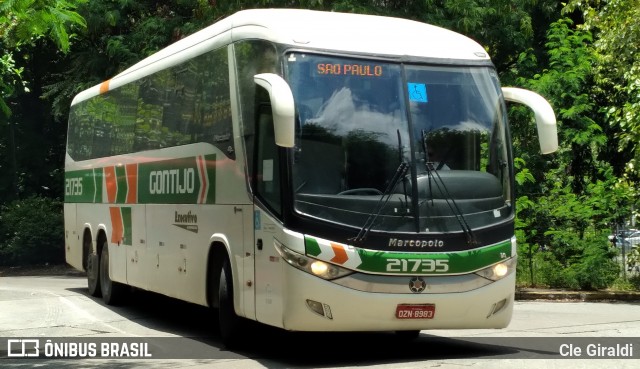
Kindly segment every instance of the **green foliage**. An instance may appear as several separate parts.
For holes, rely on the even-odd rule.
[[[16,67],[13,56],[24,47],[33,46],[38,39],[45,37],[53,41],[62,52],[69,52],[71,35],[67,31],[76,26],[85,27],[84,19],[74,11],[77,4],[86,0],[4,0],[0,6],[0,42],[3,46],[3,55],[0,62],[0,116],[9,117],[11,113],[7,100],[14,95],[16,86],[21,84],[24,91],[28,92],[26,82],[22,78],[22,68]]]
[[[5,99],[13,95],[15,89],[14,87],[21,79],[23,68],[17,68],[11,52],[0,56],[0,113],[7,117],[11,116],[11,111],[8,105],[6,104]]]
[[[84,20],[75,10],[78,4],[87,0],[5,0],[0,7],[0,23],[5,26],[0,32],[0,39],[10,47],[14,47],[32,43],[40,37],[49,37],[64,52],[69,51],[70,41],[70,36],[67,29],[73,26],[86,26]]]
[[[618,277],[612,284],[611,289],[615,290],[626,291],[640,291],[640,274],[636,274],[626,278],[622,277]]]
[[[619,272],[619,268],[613,259],[616,250],[610,249],[606,234],[614,212],[610,210],[615,206],[615,192],[611,191],[610,182],[600,181],[589,185],[584,194],[578,195],[560,181],[556,181],[545,196],[540,196],[534,201],[524,195],[519,198],[517,213],[518,220],[516,224],[520,258],[519,279],[520,283],[530,285],[543,285],[554,287],[589,289],[605,288],[614,281]]]
[[[614,253],[609,249],[606,234],[621,214],[628,214],[627,204],[629,191],[620,182],[606,156],[608,148],[615,139],[608,135],[606,119],[599,106],[598,92],[594,87],[596,56],[594,51],[592,34],[588,30],[575,28],[569,19],[561,19],[551,24],[547,33],[546,54],[541,54],[532,48],[519,56],[519,61],[507,74],[518,84],[539,92],[551,102],[558,118],[560,150],[548,160],[541,160],[536,147],[525,139],[532,134],[531,115],[517,109],[512,116],[516,157],[516,190],[520,195],[518,199],[516,228],[519,243],[520,261],[518,281],[522,284],[581,289],[598,289],[608,287],[617,277],[619,268],[613,259]],[[547,66],[543,69],[539,68],[542,61]]]
[[[0,208],[0,265],[30,265],[44,263],[60,263],[64,261],[63,215],[61,202],[43,197],[31,197],[26,199],[15,201],[8,205]]]
[[[540,250],[533,255],[532,266],[535,283],[531,283],[531,279],[526,264],[518,266],[518,284],[531,286],[531,285],[554,288],[560,288],[582,290],[593,290],[604,289],[612,285],[617,278],[620,272],[619,266],[612,258],[615,253],[614,249],[608,248],[608,244],[597,237],[587,239],[577,250],[573,247],[567,248],[570,244],[566,243],[547,249]],[[565,256],[569,253],[573,254],[569,259]]]
[[[630,151],[637,162],[640,158],[640,90],[640,56],[637,52],[637,47],[640,43],[640,29],[637,25],[637,21],[640,17],[640,0],[581,1],[572,0],[564,11],[581,11],[585,21],[581,27],[588,30],[592,30],[597,36],[594,46],[594,50],[597,57],[595,65],[595,85],[603,97],[601,105],[614,134],[618,140],[613,149],[619,152]],[[624,175],[631,176],[636,183],[640,173],[635,165],[626,165]],[[630,164],[628,159],[622,164]]]

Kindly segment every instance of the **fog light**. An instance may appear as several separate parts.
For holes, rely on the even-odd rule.
[[[314,312],[321,316],[325,317],[329,319],[333,319],[333,317],[329,305],[325,304],[312,300],[307,299],[306,302],[308,307]]]
[[[491,317],[491,316],[496,314],[505,308],[506,304],[507,306],[508,299],[504,299],[499,301],[498,302],[493,304],[487,316],[487,318]]]
[[[324,316],[324,311],[322,303],[315,301],[307,299],[306,302],[309,308],[316,313],[322,316]]]
[[[504,308],[507,303],[507,299],[502,299],[504,300],[499,301],[496,305],[494,309],[494,314],[500,311]]]

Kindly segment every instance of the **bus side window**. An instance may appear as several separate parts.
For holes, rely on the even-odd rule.
[[[255,187],[258,195],[271,209],[277,215],[281,215],[281,202],[280,169],[278,152],[278,148],[275,141],[272,110],[270,104],[266,103],[256,103],[256,116],[255,169]],[[256,96],[262,95],[259,91],[267,92],[258,86]]]

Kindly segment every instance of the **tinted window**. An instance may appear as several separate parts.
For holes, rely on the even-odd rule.
[[[71,109],[68,137],[68,153],[75,161],[202,142],[213,144],[229,157],[235,160],[235,152],[232,133],[227,54],[227,49],[223,48],[197,57],[185,63],[157,73],[75,105]]]

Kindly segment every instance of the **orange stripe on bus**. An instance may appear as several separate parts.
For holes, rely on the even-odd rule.
[[[100,84],[99,91],[100,94],[103,94],[109,91],[109,88],[110,80],[106,80]]]
[[[346,251],[343,246],[338,244],[332,243],[330,243],[335,255],[331,260],[331,262],[337,263],[339,264],[343,264],[348,260],[348,256]]]
[[[127,164],[126,167],[127,184],[128,190],[126,199],[126,203],[133,204],[137,203],[137,174],[138,176],[137,169],[138,168],[137,164]]]
[[[124,229],[122,215],[119,207],[111,207],[109,208],[112,227],[111,239],[111,243],[120,243],[123,239]]]
[[[202,179],[201,182],[201,187],[198,204],[199,203],[205,203],[207,190],[207,179],[206,175],[207,175],[206,169],[204,163],[204,159],[201,155],[196,158],[197,165]]]
[[[116,199],[117,189],[117,183],[115,169],[114,167],[105,167],[104,170],[107,194],[107,199],[108,203],[115,203]]]

